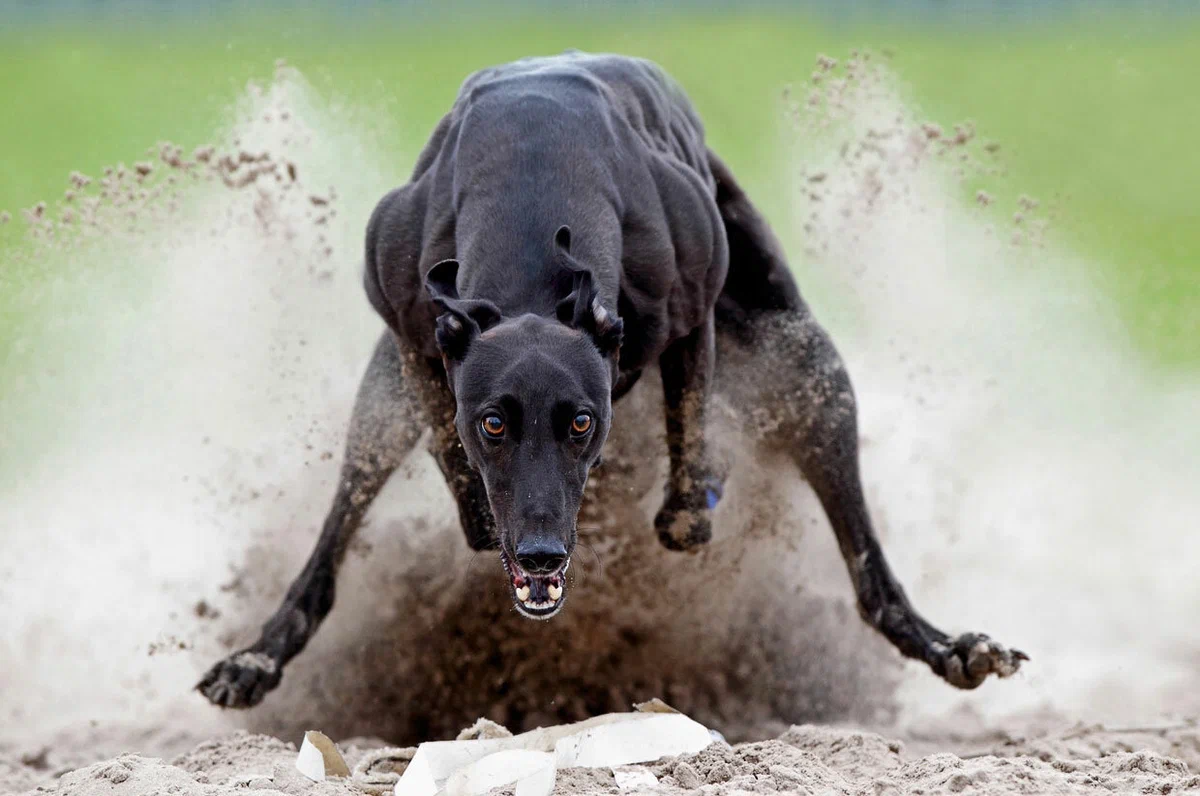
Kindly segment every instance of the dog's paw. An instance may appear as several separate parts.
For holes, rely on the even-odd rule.
[[[1030,660],[1026,654],[1016,649],[1009,650],[983,634],[967,633],[936,647],[940,659],[940,672],[935,665],[935,671],[951,685],[964,689],[974,689],[983,683],[989,675],[995,674],[999,678],[1009,677],[1018,671],[1023,661]]]
[[[712,536],[711,515],[723,495],[723,482],[715,476],[707,475],[693,479],[691,488],[687,490],[670,490],[662,507],[655,518],[654,523],[660,541],[668,550],[687,551],[710,541]]]
[[[250,708],[261,702],[265,695],[280,683],[282,675],[282,666],[274,659],[265,653],[252,650],[245,650],[233,654],[214,665],[197,684],[196,689],[215,705],[225,708]]]

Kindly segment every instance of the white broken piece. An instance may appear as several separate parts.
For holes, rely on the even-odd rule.
[[[588,728],[560,740],[554,745],[558,768],[577,767],[613,767],[656,760],[664,756],[699,752],[713,741],[708,729],[683,714],[648,713],[644,714],[627,714],[638,719],[606,724]]]
[[[296,769],[305,777],[315,782],[323,782],[325,778],[325,766],[323,756],[318,748],[308,741],[307,733],[296,758],[295,765]]]
[[[448,793],[448,783],[459,771],[498,753],[516,750],[524,750],[552,754],[555,769],[574,767],[618,768],[626,765],[653,761],[665,756],[697,753],[714,741],[708,729],[681,713],[656,711],[607,714],[573,724],[537,729],[513,737],[457,741],[426,742],[421,745],[395,787],[395,796],[437,796]]]
[[[629,765],[612,769],[615,782],[619,790],[623,791],[632,790],[656,789],[659,785],[658,779],[649,768],[639,765]]]
[[[344,759],[332,741],[322,733],[315,731],[307,731],[295,762],[296,769],[307,778],[315,782],[323,782],[327,776],[350,777],[350,771]]]
[[[445,796],[481,796],[494,788],[515,785],[515,796],[548,796],[554,788],[556,773],[554,756],[550,753],[523,749],[512,749],[491,754],[455,772],[448,780],[444,789]]]

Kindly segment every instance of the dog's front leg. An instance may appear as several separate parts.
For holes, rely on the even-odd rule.
[[[670,469],[664,502],[655,519],[655,527],[662,544],[671,550],[688,550],[711,540],[711,514],[723,494],[723,480],[710,456],[705,434],[705,420],[715,360],[713,319],[711,311],[706,322],[686,337],[672,343],[659,358],[665,401],[666,436],[670,460]]]
[[[196,687],[212,702],[220,707],[245,708],[254,706],[279,684],[285,664],[303,649],[333,605],[337,572],[348,547],[368,508],[402,459],[413,449],[423,429],[420,407],[412,391],[406,388],[398,343],[390,332],[383,333],[361,383],[354,408],[337,491],[315,547],[301,573],[291,585],[281,605],[263,627],[258,641],[218,662],[205,675]]]
[[[456,402],[445,381],[444,371],[430,381],[424,402],[427,407],[433,431],[429,449],[439,467],[456,502],[461,524],[469,546],[476,551],[495,548],[498,544],[494,520],[481,474],[471,466],[455,425]]]

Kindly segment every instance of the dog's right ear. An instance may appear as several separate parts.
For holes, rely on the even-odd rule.
[[[464,357],[471,342],[483,332],[500,322],[501,318],[500,310],[494,303],[484,300],[460,299],[457,287],[458,262],[452,258],[438,262],[432,267],[426,276],[425,287],[434,303],[442,312],[437,319],[436,342],[445,359],[458,361]]]
[[[562,323],[589,334],[602,356],[615,358],[619,351],[623,336],[623,321],[605,308],[599,298],[592,273],[583,269],[571,272],[572,284],[571,292],[556,304],[556,315]]]

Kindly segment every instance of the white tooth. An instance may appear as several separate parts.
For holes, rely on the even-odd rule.
[[[519,601],[524,602],[528,601],[530,594],[530,588],[527,586],[523,586],[523,587],[516,589],[516,595]]]
[[[550,585],[548,588],[548,593],[551,601],[556,602],[562,595],[562,586]]]

